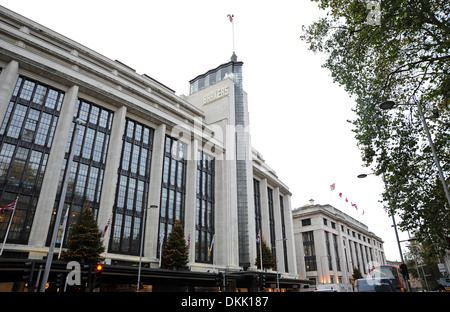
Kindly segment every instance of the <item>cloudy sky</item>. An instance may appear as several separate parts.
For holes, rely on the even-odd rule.
[[[374,176],[358,179],[359,173],[369,173],[370,169],[364,168],[349,121],[356,116],[351,110],[355,105],[354,101],[341,87],[333,83],[329,72],[321,67],[326,56],[312,53],[300,39],[302,25],[308,25],[323,14],[314,3],[307,0],[257,1],[173,0],[155,1],[79,0],[71,2],[52,0],[1,0],[0,4],[114,60],[118,60],[133,68],[140,74],[146,74],[175,90],[178,95],[190,93],[188,81],[209,70],[229,61],[233,51],[232,26],[226,14],[234,14],[235,51],[239,61],[243,61],[244,88],[248,95],[252,144],[263,156],[268,164],[292,192],[292,207],[297,208],[309,203],[310,198],[317,204],[332,204],[367,225],[369,229],[384,240],[387,260],[400,260],[392,222],[379,201],[382,190],[382,180]],[[400,233],[400,240],[407,239],[407,233]],[[350,203],[356,204],[359,211],[351,207]],[[335,190],[330,192],[330,186],[334,182]],[[339,192],[343,194],[343,200],[338,197]],[[349,203],[345,205],[345,196]]]

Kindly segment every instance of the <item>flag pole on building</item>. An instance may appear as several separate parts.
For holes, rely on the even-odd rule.
[[[14,202],[2,208],[0,208],[0,212],[2,212],[2,213],[6,210],[12,210],[12,214],[11,214],[7,230],[5,234],[5,235],[0,253],[0,257],[2,255],[6,242],[14,216],[17,204],[18,198],[18,196],[17,196]]]
[[[332,193],[335,189],[335,183],[334,183],[330,185],[330,190],[331,206],[333,206],[334,208],[333,201]]]
[[[232,24],[232,37],[233,49],[233,53],[235,52],[235,48],[234,33],[234,14],[229,14],[226,16],[230,19],[229,20]]]
[[[213,251],[214,243],[215,235],[213,235],[210,245],[208,249],[208,256],[211,256],[212,255],[213,265],[213,272],[215,269],[214,254],[212,254],[212,249]]]
[[[262,272],[263,269],[262,252],[262,242],[260,234],[260,232],[258,232],[256,240],[257,243],[259,243],[260,255],[260,268]]]
[[[62,228],[63,231],[61,237],[60,242],[60,246],[59,250],[58,259],[60,259],[62,250],[63,248],[63,244],[65,235],[65,231],[67,223],[70,208],[70,204],[67,208],[63,221]]]

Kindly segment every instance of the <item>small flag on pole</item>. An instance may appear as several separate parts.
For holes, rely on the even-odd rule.
[[[9,223],[4,238],[1,250],[0,251],[0,256],[2,255],[7,239],[10,229],[14,217],[15,211],[16,205],[17,207],[18,196],[17,196],[14,202],[13,202],[2,208],[0,208],[0,212],[2,213],[7,210],[11,211],[11,210],[13,211],[10,217]]]
[[[229,18],[230,22],[233,22],[234,15],[228,14],[227,17]]]
[[[102,238],[104,237],[111,223],[111,216],[108,220],[106,225],[104,229],[102,234]]]
[[[259,243],[261,239],[259,231],[256,238],[256,242]]]
[[[330,189],[331,191],[335,190],[335,183],[334,183],[330,185]]]
[[[17,200],[17,199],[15,200],[11,203],[4,207],[0,208],[0,212],[2,213],[6,211],[11,211],[15,209],[16,208]]]

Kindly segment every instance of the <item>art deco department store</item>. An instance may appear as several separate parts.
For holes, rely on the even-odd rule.
[[[67,222],[60,222],[55,254],[64,246],[81,210],[88,204],[94,212],[99,228],[103,229],[110,218],[111,224],[104,238],[106,264],[103,278],[118,281],[118,271],[124,283],[132,283],[138,262],[141,232],[145,224],[143,247],[143,283],[151,285],[165,285],[169,275],[180,280],[178,287],[209,287],[215,283],[212,271],[228,273],[231,287],[251,290],[254,286],[257,233],[261,233],[277,258],[277,270],[281,275],[282,288],[301,287],[297,274],[292,223],[291,194],[287,187],[265,163],[261,155],[251,147],[247,97],[242,87],[242,64],[233,53],[231,60],[191,80],[189,96],[177,96],[173,90],[145,74],[141,75],[120,62],[111,60],[47,28],[0,6],[0,207],[4,206],[18,198],[17,207],[1,260],[9,273],[2,274],[2,282],[16,278],[28,258],[39,262],[47,256],[56,210],[60,201],[65,201],[63,214],[68,216]],[[186,272],[168,273],[159,269],[159,255],[160,241],[165,242],[176,220],[181,220],[189,246],[189,261]],[[4,238],[10,215],[4,212],[0,220],[0,240]],[[65,170],[70,170],[65,197],[61,193]],[[79,126],[76,143],[72,143],[77,118],[84,122]],[[70,149],[74,149],[72,166],[67,168]],[[274,283],[273,269],[267,273],[268,282]],[[151,206],[158,208],[148,208],[145,221],[143,210]]]

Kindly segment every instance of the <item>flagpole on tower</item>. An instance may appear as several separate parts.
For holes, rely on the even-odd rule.
[[[234,26],[234,14],[228,14],[227,16],[229,19],[232,25],[232,39],[233,51],[233,55],[235,52],[235,47]]]

